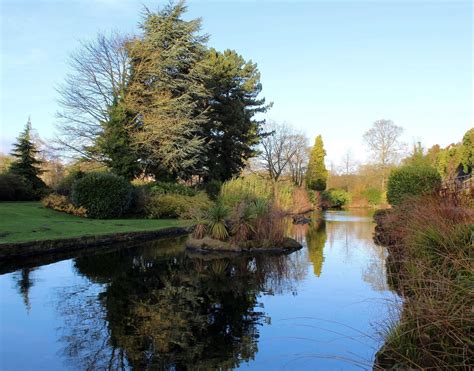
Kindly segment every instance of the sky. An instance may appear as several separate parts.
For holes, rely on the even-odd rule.
[[[325,143],[328,163],[338,164],[349,148],[359,161],[371,160],[361,137],[377,119],[390,119],[404,128],[403,140],[409,145],[420,140],[425,147],[437,144],[444,146],[461,140],[464,133],[473,126],[473,6],[471,1],[387,1],[383,0],[355,1],[267,1],[189,0],[187,18],[202,17],[204,32],[210,35],[209,45],[219,50],[234,49],[245,58],[257,63],[262,76],[262,96],[275,104],[265,117],[271,120],[289,123],[313,140],[320,133]],[[12,144],[30,116],[34,129],[46,140],[54,137],[58,95],[55,89],[63,80],[68,71],[68,57],[84,41],[93,39],[98,32],[118,31],[137,35],[143,5],[153,10],[164,5],[166,1],[98,0],[0,0],[1,26],[0,152],[9,152]]]

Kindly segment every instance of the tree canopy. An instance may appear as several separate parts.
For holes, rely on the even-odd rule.
[[[205,178],[225,181],[241,171],[248,159],[256,154],[255,147],[261,139],[261,127],[264,121],[255,119],[256,114],[266,112],[270,105],[265,105],[265,99],[258,98],[262,88],[260,81],[260,74],[255,63],[247,61],[235,51],[227,50],[220,52],[211,48],[200,65],[201,72],[205,77],[206,88],[209,93],[209,104],[208,119],[203,127],[202,134],[206,150],[202,165]]]
[[[72,70],[59,90],[61,107],[60,142],[64,148],[71,150],[79,157],[101,162],[119,175],[131,178],[139,174],[171,179],[191,179],[196,177],[206,182],[213,180],[224,181],[239,173],[249,158],[255,155],[255,148],[262,137],[263,120],[255,118],[269,108],[264,99],[259,97],[262,88],[257,65],[232,50],[221,52],[207,46],[208,36],[201,32],[201,19],[183,19],[187,8],[183,0],[156,11],[145,9],[140,26],[141,34],[134,37],[127,37],[114,34],[107,36],[100,34],[96,40],[82,45],[82,49],[72,55]]]

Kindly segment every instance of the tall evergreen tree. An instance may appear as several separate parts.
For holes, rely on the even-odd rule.
[[[132,114],[123,103],[115,101],[109,109],[109,120],[103,123],[103,130],[97,140],[95,151],[98,155],[104,158],[103,161],[115,174],[125,177],[127,179],[132,179],[140,172],[139,156],[131,135],[135,129],[134,121]]]
[[[35,196],[39,196],[39,193],[47,187],[44,182],[38,177],[42,172],[40,168],[42,162],[38,158],[38,151],[32,137],[32,126],[29,118],[28,121],[23,132],[19,136],[16,143],[13,146],[14,148],[11,154],[16,160],[12,163],[9,170],[11,173],[19,176],[31,187],[35,194]]]
[[[260,74],[255,63],[247,61],[233,50],[227,50],[222,53],[211,48],[206,57],[200,64],[201,74],[206,77],[206,87],[210,94],[208,120],[204,125],[201,134],[206,144],[206,150],[202,160],[202,167],[205,179],[216,179],[224,181],[239,173],[244,166],[247,159],[255,155],[255,146],[260,140],[262,122],[254,118],[257,113],[265,112],[269,106],[265,104],[265,99],[259,99],[258,96],[261,91]]]
[[[131,81],[128,87],[127,102],[130,108],[136,112],[141,127],[135,134],[135,139],[145,153],[149,163],[148,168],[161,168],[168,172],[184,178],[188,177],[194,173],[203,149],[203,141],[199,135],[200,129],[207,121],[206,113],[208,96],[203,77],[197,73],[196,64],[205,57],[207,36],[200,34],[201,20],[197,18],[186,22],[182,17],[186,9],[184,1],[180,1],[175,5],[171,4],[158,12],[146,11],[142,24],[143,36],[129,43],[127,48],[131,59]]]
[[[306,184],[308,188],[313,190],[320,191],[324,191],[326,187],[328,172],[325,166],[325,162],[324,162],[326,154],[323,143],[322,136],[318,135],[315,140],[315,143],[310,152],[310,157],[306,174]]]
[[[463,137],[462,143],[461,156],[461,163],[464,173],[468,174],[472,174],[474,166],[474,128],[469,129]]]

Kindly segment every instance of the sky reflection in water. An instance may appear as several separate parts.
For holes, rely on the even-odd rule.
[[[191,254],[184,251],[182,238],[141,244],[129,249],[112,249],[106,253],[87,255],[46,265],[41,261],[19,270],[0,276],[1,307],[0,312],[0,366],[1,370],[56,369],[156,369],[214,368],[273,369],[348,369],[371,368],[372,358],[380,345],[375,326],[389,317],[387,301],[397,300],[385,283],[384,249],[372,243],[373,223],[365,213],[327,212],[323,219],[309,225],[291,226],[293,235],[305,244],[303,249],[289,256],[227,257]]]

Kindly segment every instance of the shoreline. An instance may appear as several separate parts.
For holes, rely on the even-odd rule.
[[[2,261],[58,253],[78,251],[93,247],[101,249],[116,243],[142,241],[147,241],[161,238],[185,235],[190,232],[191,227],[165,227],[160,229],[147,231],[123,232],[67,238],[21,242],[3,243],[0,244],[0,258]]]

